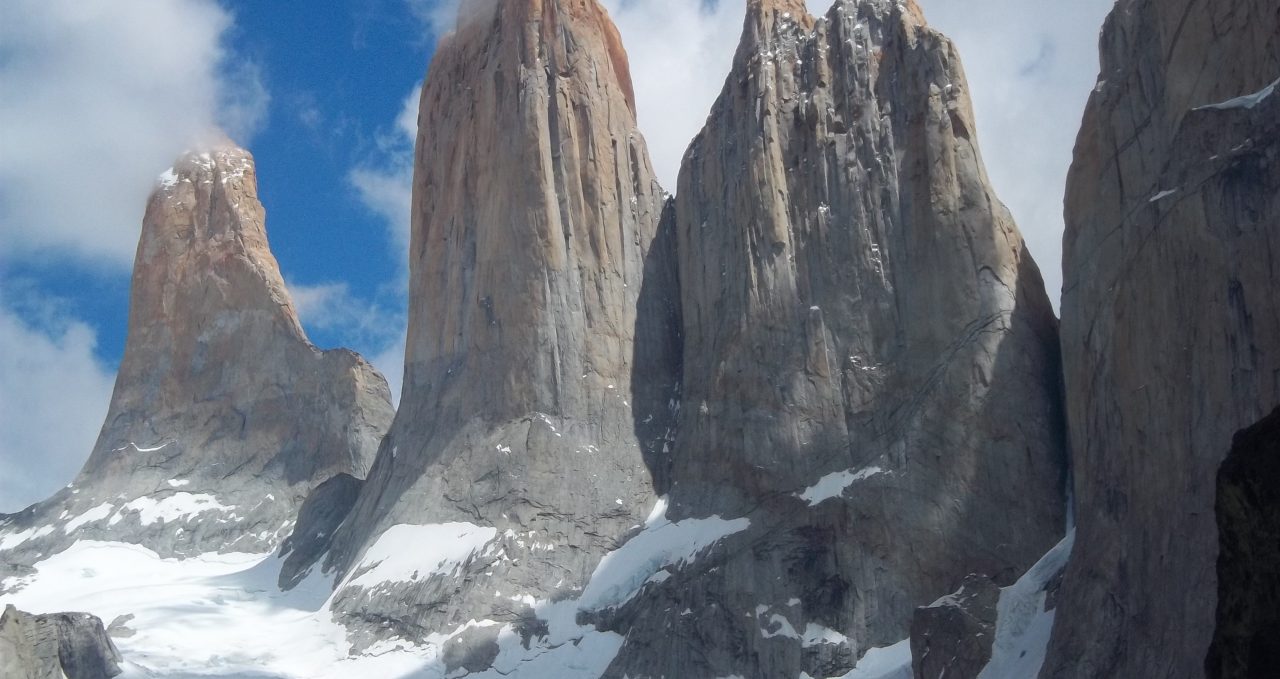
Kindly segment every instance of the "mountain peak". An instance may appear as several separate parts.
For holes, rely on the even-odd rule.
[[[127,340],[108,413],[95,447],[73,485],[10,520],[17,526],[42,524],[62,529],[16,545],[3,559],[18,564],[81,539],[109,539],[143,545],[165,556],[206,552],[272,550],[287,533],[297,509],[312,488],[338,473],[364,475],[393,414],[387,382],[362,358],[348,350],[320,351],[308,341],[268,243],[252,154],[228,141],[185,152],[159,179],[147,205],[133,271]]]

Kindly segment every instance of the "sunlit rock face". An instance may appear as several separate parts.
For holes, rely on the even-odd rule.
[[[301,502],[312,488],[340,472],[364,476],[393,414],[387,382],[365,360],[347,350],[320,351],[307,340],[267,242],[264,210],[258,199],[253,159],[248,152],[225,141],[184,155],[161,178],[147,205],[133,276],[128,336],[107,418],[91,455],[75,482],[47,501],[0,520],[0,560],[13,566],[28,564],[81,538],[137,543],[168,557],[215,551],[263,552],[273,550],[288,533]]]
[[[683,398],[670,472],[672,517],[749,517],[750,528],[725,538],[696,562],[647,587],[632,603],[599,619],[627,638],[609,677],[843,675],[868,648],[907,638],[913,609],[955,590],[970,572],[1009,585],[1063,534],[1065,466],[1056,325],[1041,279],[1010,216],[991,190],[979,154],[968,90],[953,44],[927,26],[915,3],[841,1],[817,19],[797,0],[752,0],[731,72],[706,124],[684,157],[675,204],[683,330]]]
[[[579,590],[601,557],[643,522],[655,501],[654,470],[660,467],[674,403],[677,355],[674,300],[647,288],[646,261],[653,248],[665,202],[636,123],[627,59],[614,25],[596,0],[471,1],[463,4],[457,29],[439,42],[422,92],[413,194],[409,331],[401,409],[354,510],[335,541],[329,564],[354,578],[336,594],[334,609],[356,628],[366,622],[377,636],[390,629],[415,639],[477,619],[510,622],[532,617],[530,603]],[[410,581],[373,583],[358,576],[393,536],[440,524],[452,526],[478,549],[451,569],[427,569]],[[485,666],[484,648],[464,666]]]
[[[1280,12],[1268,0],[1230,0],[1223,2],[1121,0],[1108,18],[1101,36],[1101,73],[1084,115],[1067,186],[1062,334],[1078,529],[1044,677],[1152,676],[1201,678],[1214,632],[1219,544],[1214,482],[1234,436],[1280,404],[1280,188]]]

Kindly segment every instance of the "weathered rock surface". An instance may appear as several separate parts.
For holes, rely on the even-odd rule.
[[[1101,39],[1101,74],[1086,110],[1067,184],[1062,335],[1079,536],[1066,575],[1044,677],[1201,677],[1214,631],[1219,539],[1214,507],[1219,466],[1232,447],[1232,437],[1280,403],[1280,99],[1280,7],[1270,0],[1190,1],[1121,0],[1108,18]]]
[[[335,540],[328,564],[349,576],[335,596],[334,607],[343,621],[377,635],[397,632],[415,640],[476,620],[515,621],[528,614],[530,602],[580,588],[600,558],[643,520],[655,501],[653,473],[670,427],[676,343],[636,318],[646,265],[665,202],[636,125],[627,58],[611,20],[596,0],[472,0],[463,4],[457,30],[442,40],[432,60],[421,99],[412,220],[410,311],[405,380],[400,410],[354,509]],[[404,542],[421,569],[398,576],[374,568],[386,550]],[[474,546],[445,560],[438,555],[461,544]],[[634,339],[652,334],[664,341],[641,347]],[[486,655],[471,652],[461,666],[474,667]],[[660,299],[647,305],[663,312]]]
[[[0,520],[0,562],[28,564],[81,538],[138,543],[166,556],[215,551],[259,552],[273,550],[288,533],[303,499],[314,486],[339,473],[364,476],[393,414],[387,383],[369,364],[349,350],[320,351],[307,340],[267,242],[252,156],[228,143],[184,155],[160,181],[147,206],[133,277],[128,337],[108,415],[93,452],[75,482],[45,502]]]
[[[10,604],[0,616],[0,675],[6,679],[108,679],[121,673],[121,656],[104,629],[101,619],[86,613],[62,613],[39,615],[23,613]]]
[[[671,517],[746,517],[751,522],[598,622],[627,637],[608,677],[842,675],[867,648],[907,638],[914,609],[956,589],[967,573],[978,573],[1008,585],[1060,539],[1064,526],[1064,452],[1055,320],[1040,277],[1009,214],[990,189],[977,147],[967,87],[952,43],[926,26],[915,3],[841,0],[820,20],[809,16],[800,0],[752,0],[733,68],[705,126],[686,154],[675,203],[683,329],[683,398],[670,475]]]
[[[912,671],[915,679],[935,679],[941,677],[952,679],[972,679],[977,677],[991,659],[1000,589],[991,579],[984,576],[970,575],[955,594],[945,596],[927,606],[916,609],[911,624]]]

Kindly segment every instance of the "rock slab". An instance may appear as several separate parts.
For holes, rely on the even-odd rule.
[[[0,675],[8,679],[108,679],[121,673],[121,656],[106,632],[100,619],[87,613],[61,613],[41,615],[27,614],[8,604],[0,618]]]
[[[1064,527],[1065,456],[1056,324],[1041,278],[1012,219],[991,190],[981,160],[967,87],[954,45],[930,28],[915,3],[841,0],[822,18],[811,17],[800,0],[752,0],[730,74],[707,122],[684,157],[675,204],[683,354],[683,392],[671,463],[670,519],[748,518],[750,527],[727,537],[614,612],[601,612],[599,622],[627,638],[607,677],[834,675],[844,674],[867,649],[907,638],[914,610],[957,588],[967,573],[980,573],[1008,585],[1059,539]]]
[[[1156,676],[1174,679],[1204,676],[1206,655],[1214,635],[1219,531],[1215,510],[1216,478],[1235,436],[1280,404],[1280,110],[1280,7],[1270,0],[1190,1],[1121,0],[1108,18],[1101,35],[1101,73],[1086,109],[1066,190],[1062,335],[1078,533],[1062,588],[1062,599],[1042,677]]]

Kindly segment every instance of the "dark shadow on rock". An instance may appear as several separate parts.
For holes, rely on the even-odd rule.
[[[1207,679],[1261,679],[1280,676],[1280,407],[1268,416],[1235,436],[1231,450],[1219,470],[1217,478],[1216,514],[1219,533],[1219,552],[1217,562],[1218,599],[1215,634],[1204,665]]]
[[[635,433],[647,465],[651,471],[656,495],[665,495],[670,487],[671,457],[670,452],[680,405],[683,362],[682,313],[678,261],[674,198],[669,197],[665,202],[658,230],[645,257],[643,282],[638,296],[633,349],[631,399]]]
[[[358,497],[364,481],[344,473],[334,476],[320,484],[307,496],[300,509],[294,531],[282,544],[279,553],[285,560],[280,571],[278,585],[283,591],[292,589],[329,548],[335,533],[351,511]]]

